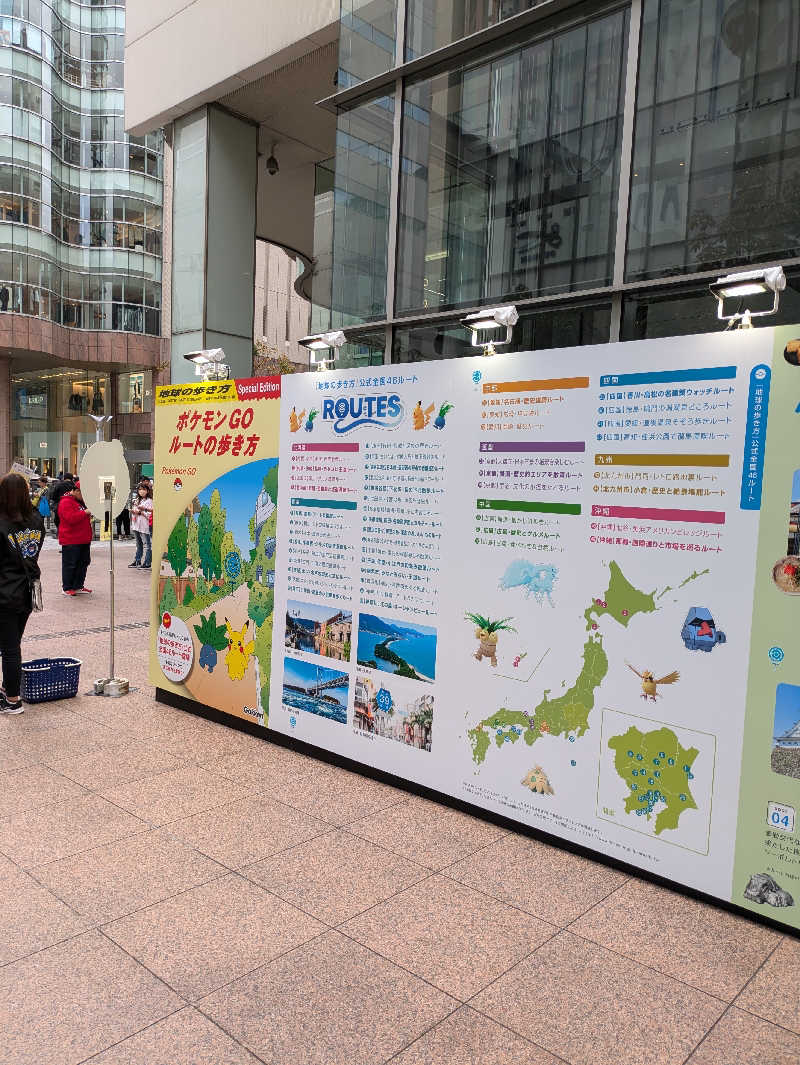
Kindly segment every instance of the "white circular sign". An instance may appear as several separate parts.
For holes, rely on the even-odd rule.
[[[162,671],[167,679],[175,683],[181,683],[185,680],[192,668],[194,655],[193,642],[187,626],[183,620],[165,612],[157,633],[157,655]]]

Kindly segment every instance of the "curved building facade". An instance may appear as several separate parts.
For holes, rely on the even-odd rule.
[[[164,139],[161,131],[132,138],[124,132],[123,66],[126,12],[123,1],[97,0],[83,4],[61,0],[0,0],[0,354],[10,358],[11,458],[50,472],[75,467],[94,434],[90,413],[140,418],[124,424],[140,446],[149,435],[148,398],[161,350]],[[130,448],[142,457],[150,445]]]

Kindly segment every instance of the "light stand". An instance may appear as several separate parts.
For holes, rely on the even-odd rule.
[[[109,479],[104,481],[103,487],[105,504],[104,520],[110,534],[110,565],[109,569],[110,577],[110,640],[109,677],[94,681],[94,693],[98,695],[102,694],[111,697],[120,697],[129,693],[129,681],[125,678],[116,678],[115,673],[115,590],[113,510],[113,503],[116,493],[114,481]]]

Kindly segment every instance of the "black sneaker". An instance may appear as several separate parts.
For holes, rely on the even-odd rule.
[[[135,561],[128,565],[128,568],[139,568],[141,565],[141,563]]]
[[[0,692],[0,713],[11,716],[20,714],[24,712],[24,708],[21,699],[12,700],[7,697],[4,692]]]

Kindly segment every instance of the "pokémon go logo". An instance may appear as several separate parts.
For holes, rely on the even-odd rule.
[[[404,408],[399,396],[393,394],[356,396],[332,398],[323,400],[322,409],[322,421],[332,421],[334,433],[343,434],[363,426],[373,426],[389,430],[397,428],[403,420]]]

